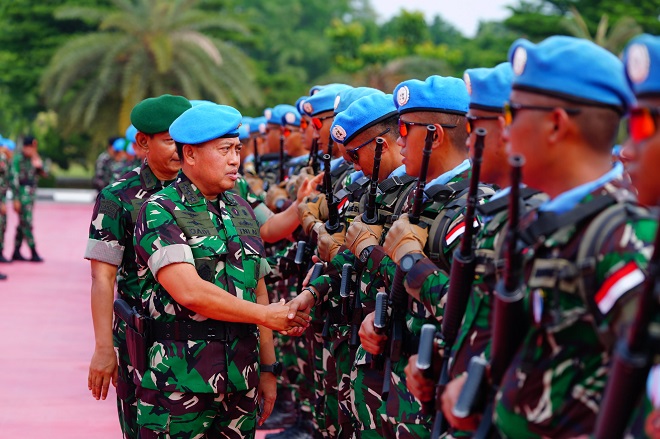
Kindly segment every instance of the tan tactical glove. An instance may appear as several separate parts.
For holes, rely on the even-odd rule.
[[[324,193],[312,197],[304,201],[298,205],[298,215],[303,229],[306,235],[311,236],[312,229],[317,222],[322,222],[326,221],[329,215],[326,201]]]
[[[315,228],[318,234],[317,243],[318,241],[318,252],[321,259],[326,262],[330,262],[338,252],[339,248],[345,243],[345,228],[342,227],[341,231],[331,235],[326,230],[324,226]]]
[[[254,175],[246,174],[244,177],[248,184],[252,192],[256,195],[261,195],[264,191],[263,189],[264,183],[262,179]]]
[[[359,257],[362,251],[366,248],[373,245],[379,245],[383,229],[383,226],[378,224],[374,225],[365,224],[362,220],[362,215],[358,215],[352,222],[346,234],[346,243],[353,254]]]
[[[428,238],[428,233],[427,229],[418,226],[410,223],[408,213],[402,215],[396,220],[386,236],[383,246],[385,250],[392,260],[398,264],[401,258],[407,254],[412,253],[422,253],[426,242]]]
[[[288,195],[286,190],[278,185],[279,186],[272,186],[269,188],[265,198],[265,202],[268,207],[273,211],[277,211],[277,207],[276,204],[278,201],[283,199],[286,200],[288,199]]]

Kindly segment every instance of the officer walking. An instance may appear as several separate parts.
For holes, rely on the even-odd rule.
[[[135,241],[140,278],[142,305],[152,319],[150,348],[146,370],[138,372],[141,379],[138,388],[138,420],[141,438],[221,436],[254,438],[256,422],[263,423],[272,410],[276,392],[276,374],[280,372],[273,348],[272,330],[285,331],[308,325],[309,315],[291,312],[284,302],[269,304],[263,277],[270,271],[254,214],[247,202],[230,192],[238,178],[240,143],[237,132],[242,116],[233,107],[208,104],[190,108],[170,125],[170,133],[176,142],[182,168],[175,182],[145,203],[137,219]]]

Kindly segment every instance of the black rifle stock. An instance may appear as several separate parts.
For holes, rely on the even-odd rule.
[[[404,285],[405,276],[411,267],[404,268],[400,262],[396,269],[390,291],[388,303],[392,310],[388,336],[388,345],[385,352],[386,360],[386,369],[383,388],[383,399],[387,399],[385,390],[386,386],[389,388],[390,377],[388,373],[391,369],[391,363],[399,360],[401,356],[404,332],[405,328],[405,317],[408,306],[408,295]],[[423,152],[423,158],[420,173],[415,192],[414,200],[409,219],[412,224],[417,224],[422,211],[428,167],[432,149],[432,144],[435,137],[436,129],[434,125],[428,125]]]
[[[332,178],[330,168],[331,157],[328,153],[323,156],[324,168],[324,189],[326,197],[326,201],[328,206],[329,217],[325,224],[326,230],[329,234],[333,234],[342,230],[343,226],[340,222],[338,210],[338,201],[334,194],[332,184]]]
[[[509,158],[509,163],[511,167],[511,190],[509,199],[508,214],[509,221],[506,238],[506,245],[504,253],[505,267],[502,279],[497,282],[494,293],[493,328],[490,368],[490,384],[486,398],[486,404],[480,424],[473,438],[484,439],[491,437],[494,433],[492,422],[495,395],[506,371],[527,332],[525,324],[527,320],[523,306],[524,291],[523,274],[523,261],[521,252],[519,248],[520,192],[522,169],[524,162],[524,158],[518,154]],[[485,372],[486,366],[477,364],[464,386],[463,392],[467,392],[472,388],[482,386],[482,379],[487,375]],[[465,406],[473,407],[477,405],[474,401],[465,401]]]
[[[654,251],[648,265],[646,279],[638,305],[635,318],[630,328],[628,335],[617,344],[603,401],[598,414],[594,438],[599,439],[624,437],[624,433],[633,411],[637,407],[641,396],[645,390],[646,379],[650,370],[652,356],[654,352],[649,327],[654,317],[658,315],[660,295],[660,228],[654,239]]]
[[[353,289],[352,285],[353,283],[352,278],[355,271],[351,263],[345,263],[342,267],[341,282],[340,286],[341,308],[341,315],[345,322],[350,321],[351,316],[350,303],[350,294]]]
[[[258,149],[258,139],[256,136],[253,140],[253,150],[254,165],[255,175],[259,177],[260,167],[260,157]]]
[[[424,377],[428,379],[433,379],[433,359],[435,355],[436,347],[436,339],[437,331],[435,326],[431,324],[424,324],[421,330],[418,354],[416,362],[416,366],[421,372]],[[422,411],[425,415],[429,415],[433,413],[435,405],[432,399],[431,401],[423,401]]]
[[[476,207],[478,202],[479,180],[486,133],[485,129],[479,128],[475,131],[476,137],[472,162],[472,169],[469,189],[464,218],[465,230],[462,236],[460,246],[454,251],[450,273],[450,279],[442,325],[442,332],[445,344],[442,368],[436,391],[436,413],[431,437],[434,439],[447,430],[448,426],[440,407],[439,400],[445,387],[449,381],[449,354],[458,334],[471,292],[474,279],[476,263],[474,244],[474,226]]]
[[[314,175],[317,175],[319,171],[318,150],[318,138],[314,137],[312,142],[308,164],[312,169]]]
[[[284,145],[284,135],[282,134],[280,135],[279,156],[279,183],[283,182],[285,179],[285,165],[284,160],[285,162]]]

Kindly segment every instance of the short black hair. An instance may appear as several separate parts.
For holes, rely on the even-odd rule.
[[[120,136],[112,136],[108,138],[108,146],[112,146],[116,140],[123,138]]]
[[[32,136],[25,136],[23,141],[23,145],[32,145],[34,142],[35,138]]]

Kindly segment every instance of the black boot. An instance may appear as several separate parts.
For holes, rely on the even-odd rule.
[[[13,254],[12,259],[12,261],[25,261],[26,259],[21,255],[20,251],[20,247],[16,247]]]
[[[4,280],[7,279],[7,275],[0,273],[0,280]]]
[[[6,259],[3,254],[1,250],[0,252],[0,263],[8,263],[12,261],[7,259]]]
[[[298,417],[295,424],[291,427],[284,430],[278,433],[269,434],[264,437],[267,439],[314,439],[314,425],[305,414],[299,411],[298,413]]]
[[[33,262],[43,262],[43,260],[39,255],[36,250],[36,248],[31,248],[31,251],[32,255],[30,260],[28,261]]]

